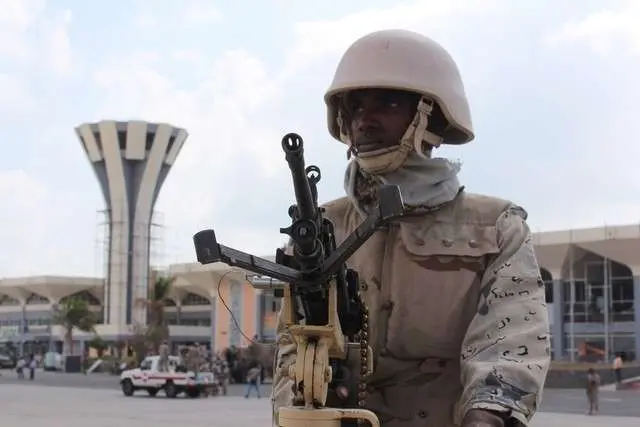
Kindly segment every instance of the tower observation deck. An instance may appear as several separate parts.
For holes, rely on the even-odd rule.
[[[107,265],[104,304],[104,323],[123,328],[135,323],[146,324],[146,309],[135,301],[148,298],[150,243],[150,231],[153,209],[161,188],[188,135],[186,130],[166,124],[159,124],[140,121],[103,121],[78,125],[75,130],[92,165],[103,192],[107,211],[108,231]]]

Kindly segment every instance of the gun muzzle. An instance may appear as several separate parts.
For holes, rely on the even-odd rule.
[[[285,153],[285,157],[291,172],[298,211],[299,219],[314,220],[316,211],[314,201],[305,166],[304,155],[304,146],[303,139],[297,134],[293,133],[289,133],[282,138],[282,147]]]

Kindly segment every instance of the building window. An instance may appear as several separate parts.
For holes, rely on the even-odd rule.
[[[547,303],[553,303],[553,281],[546,281],[544,282],[545,288],[545,299]]]
[[[634,302],[633,279],[632,274],[628,268],[621,264],[593,256],[588,256],[586,260],[576,264],[574,271],[577,276],[574,281],[574,293],[571,292],[571,284],[568,280],[563,283],[563,315],[564,321],[569,322],[573,320],[578,323],[629,322],[633,322],[635,318],[634,311]],[[573,307],[573,316],[571,312]]]
[[[271,307],[271,311],[275,313],[277,313],[279,312],[281,308],[282,300],[279,298],[273,298],[272,296]]]
[[[185,306],[194,306],[209,305],[210,303],[209,299],[197,294],[193,293],[188,293],[184,299],[182,301],[182,305]]]
[[[549,271],[541,267],[540,272],[540,277],[543,281],[545,286],[545,298],[547,303],[553,303],[553,278]]]
[[[573,339],[570,334],[565,334],[564,339],[564,344],[567,354],[575,353],[575,360],[583,362],[611,362],[615,354],[623,354],[624,359],[630,361],[636,359],[635,348],[635,338],[633,334],[617,333],[611,333],[607,335],[601,334],[574,334]]]
[[[47,304],[50,302],[49,301],[46,297],[32,293],[26,300],[26,305],[36,305]]]
[[[81,291],[65,297],[61,298],[60,303],[63,304],[71,299],[77,299],[83,301],[91,306],[100,306],[101,304],[100,300],[93,295],[89,292],[85,290],[86,291]]]
[[[163,301],[165,307],[176,307],[176,304],[174,300],[168,298]]]
[[[199,318],[195,318],[181,319],[180,324],[180,325],[185,326],[207,326],[207,327],[211,326],[211,322],[210,318],[206,317],[203,317]]]
[[[19,300],[16,299],[7,295],[4,295],[0,296],[0,306],[19,306],[20,304]]]
[[[263,294],[262,298],[265,314],[272,313],[279,313],[283,299],[274,297],[272,294]]]

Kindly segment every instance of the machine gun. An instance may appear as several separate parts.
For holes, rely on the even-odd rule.
[[[282,145],[292,176],[296,200],[288,212],[292,222],[289,227],[281,228],[280,232],[289,236],[291,253],[278,248],[274,262],[218,244],[214,231],[210,229],[199,232],[193,236],[198,262],[205,264],[221,262],[285,282],[282,316],[288,331],[295,339],[297,346],[296,363],[283,373],[295,382],[294,406],[279,408],[278,423],[280,427],[304,427],[308,425],[319,427],[339,427],[342,419],[360,419],[369,421],[373,427],[379,427],[379,421],[373,412],[363,409],[325,408],[329,386],[337,372],[336,363],[346,359],[348,343],[353,343],[363,326],[362,322],[364,306],[358,295],[359,278],[356,272],[346,267],[346,261],[377,230],[393,219],[403,215],[403,204],[398,186],[382,186],[379,191],[379,202],[376,210],[370,215],[337,247],[332,222],[323,216],[324,210],[317,205],[317,184],[321,177],[319,167],[313,166],[305,167],[302,137],[291,132],[283,137]],[[371,349],[367,347],[364,351],[370,354]],[[369,362],[368,373],[372,370]]]

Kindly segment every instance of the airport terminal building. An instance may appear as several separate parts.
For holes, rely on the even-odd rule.
[[[536,252],[542,275],[547,287],[547,299],[551,325],[553,358],[566,359],[576,358],[601,359],[607,355],[623,352],[627,360],[635,360],[640,353],[640,304],[635,300],[640,298],[640,225],[625,225],[540,233],[534,234]]]
[[[640,225],[534,233],[536,251],[545,285],[552,336],[552,350],[554,359],[604,359],[604,355],[624,352],[628,360],[635,359],[640,352],[640,305],[635,300],[640,297]],[[179,342],[204,342],[220,349],[233,345],[242,346],[248,343],[245,336],[271,340],[275,338],[275,318],[281,302],[269,292],[256,290],[247,280],[247,272],[221,264],[204,266],[195,263],[171,265],[166,273],[176,278],[173,295],[165,302],[172,340]],[[74,296],[86,299],[104,321],[105,280],[101,278],[44,277],[0,279],[0,342],[6,341],[61,345],[62,331],[50,321],[57,306],[66,298]],[[122,339],[122,332],[117,326],[106,323],[98,327],[98,333],[106,339]],[[75,336],[79,342],[91,337],[78,332]]]
[[[176,344],[198,342],[219,350],[233,345],[240,347],[248,344],[247,337],[252,338],[257,335],[266,340],[275,339],[275,320],[280,301],[255,289],[248,281],[244,271],[230,268],[223,264],[202,265],[193,263],[171,265],[163,274],[175,277],[172,294],[164,302],[172,342]],[[100,322],[95,332],[109,343],[124,340],[133,332],[133,327],[110,323],[106,320],[104,303],[105,283],[104,278],[80,277],[36,276],[32,277],[0,279],[0,344],[10,342],[18,348],[24,344],[28,351],[54,348],[61,353],[64,332],[60,326],[53,324],[54,315],[60,304],[71,297],[84,299],[95,312]],[[74,333],[74,348],[81,348],[93,335],[78,331]]]

